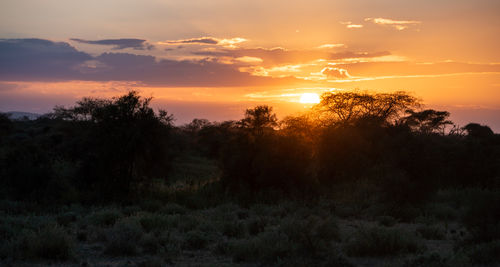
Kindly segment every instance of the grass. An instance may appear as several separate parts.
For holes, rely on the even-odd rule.
[[[422,243],[417,240],[416,237],[409,233],[399,230],[380,227],[373,227],[369,228],[362,228],[358,230],[345,246],[345,250],[348,256],[363,257],[378,257],[393,256],[410,253],[415,253],[424,250]]]
[[[418,227],[417,226],[416,233],[423,238],[430,240],[442,240],[446,238],[446,231],[443,226],[435,225],[422,225]]]
[[[30,259],[61,260],[68,260],[73,258],[74,254],[74,241],[64,228],[56,225],[50,225],[52,226],[47,226],[36,231],[29,230],[25,230],[17,237],[4,244],[7,246],[2,249],[9,250],[8,253],[15,258],[20,259]]]
[[[158,197],[124,206],[76,206],[44,207],[22,202],[0,201],[0,226],[0,265],[45,265],[49,264],[70,265],[83,262],[89,265],[138,266],[163,266],[168,265],[191,266],[205,265],[213,266],[444,266],[494,265],[499,263],[498,239],[484,239],[486,233],[496,234],[496,228],[491,228],[490,206],[473,209],[469,202],[486,194],[484,190],[455,190],[441,191],[425,208],[394,211],[376,201],[376,185],[356,184],[357,188],[336,188],[332,193],[333,197],[314,201],[283,199],[279,201],[263,199],[251,202],[240,202],[223,195],[224,191],[211,191],[211,184],[195,189],[214,177],[209,162],[198,162],[196,158],[187,162],[177,161],[178,176]],[[471,243],[461,243],[467,236],[480,236]],[[186,179],[199,179],[190,185]],[[489,192],[486,200],[495,199]],[[461,234],[449,233],[452,229]],[[477,213],[485,216],[476,218]],[[175,189],[179,184],[185,187]],[[355,194],[349,195],[351,189]]]
[[[134,255],[139,252],[138,249],[138,242],[142,237],[143,233],[143,229],[137,221],[130,219],[124,219],[119,221],[107,232],[106,243],[104,253],[111,256]]]
[[[152,264],[198,265],[201,261],[213,265],[327,266],[357,266],[370,259],[374,266],[383,266],[384,262],[392,266],[400,266],[402,262],[410,266],[442,266],[458,263],[496,264],[498,244],[491,242],[461,246],[455,251],[444,247],[436,251],[436,245],[453,244],[453,240],[447,238],[446,229],[466,229],[457,221],[440,220],[434,216],[426,217],[421,216],[411,223],[398,222],[394,217],[375,214],[365,218],[353,217],[337,217],[336,210],[339,205],[329,204],[302,203],[295,201],[284,201],[274,204],[255,204],[245,207],[232,203],[227,203],[206,208],[189,208],[177,203],[166,202],[162,204],[138,203],[131,206],[77,207],[63,207],[50,213],[44,211],[36,214],[30,212],[0,216],[0,263],[14,262],[16,266],[31,262],[58,261],[68,265],[73,261],[85,261],[92,265],[126,265],[128,260],[137,265]],[[421,254],[427,246],[429,254]],[[430,255],[436,252],[439,257]]]

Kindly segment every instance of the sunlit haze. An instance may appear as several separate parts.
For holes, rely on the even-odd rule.
[[[318,103],[321,93],[350,90],[381,92],[406,91],[419,98],[428,107],[450,111],[452,120],[462,125],[472,121],[490,125],[495,132],[500,132],[500,0],[480,0],[404,1],[388,0],[366,1],[361,0],[341,1],[314,0],[306,1],[223,0],[197,1],[150,0],[67,1],[48,0],[3,0],[0,5],[0,111],[49,112],[56,105],[70,106],[83,96],[104,97],[117,96],[129,90],[138,90],[142,95],[154,97],[153,106],[173,112],[177,125],[199,118],[222,121],[241,118],[245,109],[261,104],[272,104],[279,117],[304,111],[304,104]]]

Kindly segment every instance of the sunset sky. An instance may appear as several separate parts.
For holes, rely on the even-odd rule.
[[[240,119],[245,109],[260,104],[272,104],[280,117],[305,110],[299,100],[303,94],[343,90],[367,90],[379,92],[407,91],[420,98],[428,107],[451,111],[453,120],[462,126],[471,121],[487,124],[500,133],[500,0],[428,0],[412,1],[390,0],[351,0],[347,1],[321,0],[296,1],[252,0],[90,0],[84,1],[62,0],[1,0],[0,5],[0,111],[48,112],[56,105],[70,105],[83,96],[107,97],[119,95],[131,89],[140,91],[142,95],[155,97],[154,104],[173,113],[179,125],[197,117],[217,120]]]

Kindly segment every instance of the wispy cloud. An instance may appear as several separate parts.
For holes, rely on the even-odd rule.
[[[401,31],[406,29],[410,27],[410,26],[414,26],[422,23],[421,21],[411,20],[396,20],[384,18],[365,18],[365,21],[370,21],[376,24],[380,25],[389,26]]]
[[[239,57],[234,60],[245,63],[260,63],[264,61],[262,59],[257,57],[243,56],[244,57]]]
[[[336,48],[345,47],[345,45],[343,44],[324,44],[319,46],[316,48],[321,49],[329,49]]]
[[[90,44],[97,45],[102,45],[113,46],[113,49],[118,50],[129,48],[131,48],[137,50],[151,50],[155,47],[153,45],[142,39],[115,39],[93,40],[87,40],[75,38],[73,38],[69,40],[71,40],[80,43]]]
[[[365,27],[361,24],[354,24],[350,21],[340,21],[340,24],[345,25],[346,25],[346,28],[353,29],[357,29]]]
[[[226,39],[221,39],[213,37],[201,37],[197,38],[194,38],[174,40],[169,40],[161,42],[158,42],[158,44],[163,45],[173,45],[186,44],[209,45],[218,45],[226,47],[234,48],[238,44],[248,41],[247,39],[239,37],[232,38]]]
[[[235,58],[247,56],[252,57],[257,57],[263,60],[263,66],[268,67],[273,67],[277,65],[292,64],[300,64],[307,63],[321,59],[326,60],[336,60],[362,58],[368,58],[386,56],[391,54],[387,51],[373,52],[354,52],[350,51],[334,52],[324,49],[319,49],[289,50],[282,48],[274,48],[270,49],[264,48],[237,48],[235,49],[216,49],[191,52],[192,54],[200,56],[205,56],[218,58],[225,57]]]

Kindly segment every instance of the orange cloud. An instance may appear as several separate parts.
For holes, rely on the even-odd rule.
[[[344,21],[346,22],[341,21],[340,24],[346,25],[346,27],[350,29],[355,29],[362,28],[365,27],[361,24],[354,24],[350,21]]]
[[[321,70],[321,72],[322,74],[327,76],[327,78],[340,79],[346,79],[351,77],[347,71],[348,70],[340,68],[332,67],[326,67]]]
[[[316,48],[323,49],[327,49],[336,48],[345,47],[345,45],[343,44],[324,44],[319,46]]]
[[[385,25],[390,26],[397,29],[398,30],[404,30],[410,27],[410,26],[414,26],[422,23],[421,21],[411,20],[397,20],[382,18],[365,18],[365,21],[370,21],[376,24],[381,25]]]
[[[186,44],[209,45],[218,45],[231,48],[235,48],[237,44],[248,41],[247,39],[239,37],[232,38],[226,39],[221,39],[213,37],[198,37],[200,38],[195,38],[175,40],[169,40],[161,42],[156,43],[162,45],[173,45]]]

